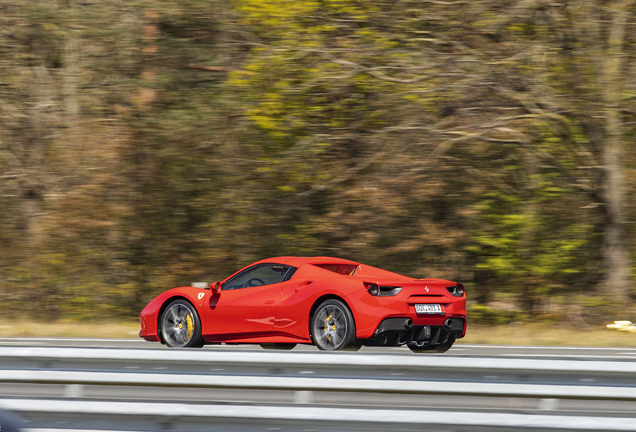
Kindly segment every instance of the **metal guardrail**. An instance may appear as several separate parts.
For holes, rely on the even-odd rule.
[[[63,385],[65,389],[63,399],[0,399],[0,407],[28,415],[43,416],[99,417],[107,420],[84,429],[101,429],[119,420],[118,431],[131,427],[122,418],[136,418],[134,425],[144,424],[142,430],[164,427],[164,423],[189,424],[193,422],[223,421],[241,425],[244,431],[252,431],[241,422],[252,419],[257,424],[277,425],[291,422],[311,426],[325,421],[325,409],[336,426],[343,423],[367,430],[411,429],[406,425],[423,424],[432,429],[476,431],[504,430],[561,431],[571,430],[636,431],[636,417],[623,416],[559,415],[556,411],[559,399],[636,402],[636,387],[633,383],[636,370],[636,361],[530,360],[524,359],[414,355],[377,355],[342,353],[249,352],[218,350],[115,349],[12,347],[0,347],[0,382]],[[351,392],[385,394],[444,395],[471,397],[539,398],[539,413],[441,411],[437,409],[374,409],[310,406],[313,392]],[[84,395],[83,386],[118,386],[285,390],[294,393],[293,404],[284,406],[232,405],[196,403],[134,402],[81,400]],[[293,376],[309,369],[325,372],[310,376]],[[488,382],[493,372],[505,376],[501,382]],[[390,377],[388,371],[409,371],[400,378]],[[580,376],[592,382],[598,377],[607,378],[591,384],[581,382]],[[380,371],[386,373],[381,379],[371,378]],[[505,381],[510,377],[526,377],[519,381]],[[527,382],[535,375],[541,383]]]
[[[202,388],[250,389],[269,390],[363,392],[469,396],[502,397],[613,400],[636,401],[636,388],[632,387],[501,383],[449,382],[412,380],[300,377],[270,376],[205,375],[183,374],[51,371],[0,370],[0,382],[52,384],[68,384],[171,387]]]
[[[405,426],[420,425],[428,429],[448,426],[465,430],[494,430],[555,430],[634,431],[636,421],[632,418],[602,417],[588,416],[578,417],[559,415],[542,415],[507,413],[480,413],[460,411],[424,411],[385,409],[372,410],[343,408],[329,408],[328,416],[324,407],[253,406],[249,405],[218,405],[163,403],[110,402],[92,401],[61,401],[22,399],[0,400],[0,407],[18,412],[33,412],[92,416],[122,416],[151,418],[155,423],[164,425],[187,419],[218,423],[220,419],[241,419],[245,421],[257,421],[259,425],[270,424],[278,422],[289,422],[309,424],[320,426],[336,421],[341,425],[368,425],[381,430],[395,430]]]
[[[280,367],[291,366],[326,366],[330,369],[345,367],[352,369],[367,368],[393,368],[427,370],[443,369],[457,371],[491,372],[532,374],[537,373],[632,376],[636,375],[636,361],[597,361],[525,359],[470,357],[454,357],[446,355],[370,355],[350,353],[330,353],[326,352],[308,353],[280,352],[244,352],[213,350],[124,349],[9,347],[0,347],[0,360],[35,360],[64,362],[73,361],[88,361],[99,362],[107,365],[114,361],[147,362],[159,362],[163,364],[201,364],[206,366],[215,365],[272,365]]]

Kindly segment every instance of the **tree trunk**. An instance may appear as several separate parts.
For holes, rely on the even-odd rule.
[[[628,299],[630,292],[630,262],[625,243],[623,228],[623,210],[624,206],[623,179],[621,160],[622,119],[619,105],[624,82],[622,74],[624,52],[624,35],[627,15],[626,11],[631,1],[621,0],[611,6],[612,16],[606,49],[602,56],[602,69],[601,84],[604,107],[603,118],[603,131],[597,131],[603,165],[605,172],[604,196],[607,214],[607,223],[602,253],[603,252],[605,276],[603,287],[612,297],[618,300]]]

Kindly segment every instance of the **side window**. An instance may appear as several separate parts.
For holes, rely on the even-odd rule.
[[[260,264],[249,268],[238,274],[224,283],[222,286],[222,290],[229,290],[246,288],[265,285],[273,284],[282,282],[291,271],[296,269],[294,267],[272,263]]]

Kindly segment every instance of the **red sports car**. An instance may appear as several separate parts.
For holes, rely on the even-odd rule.
[[[466,298],[462,284],[440,279],[415,279],[344,259],[324,257],[278,257],[259,261],[206,288],[182,287],[166,291],[150,302],[140,314],[141,329],[139,336],[149,341],[160,341],[172,347],[200,347],[206,344],[229,343],[259,343],[263,348],[291,349],[299,343],[316,345],[321,350],[354,350],[363,346],[398,346],[406,344],[413,352],[446,352],[466,331]]]

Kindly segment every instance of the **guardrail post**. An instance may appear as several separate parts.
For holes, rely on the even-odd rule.
[[[294,403],[299,404],[311,404],[313,400],[313,391],[295,391],[294,394]]]
[[[539,409],[543,411],[554,411],[558,409],[558,405],[559,399],[553,398],[541,398],[539,404]]]
[[[69,398],[82,398],[84,393],[84,388],[83,384],[66,384],[64,388],[64,397]]]

